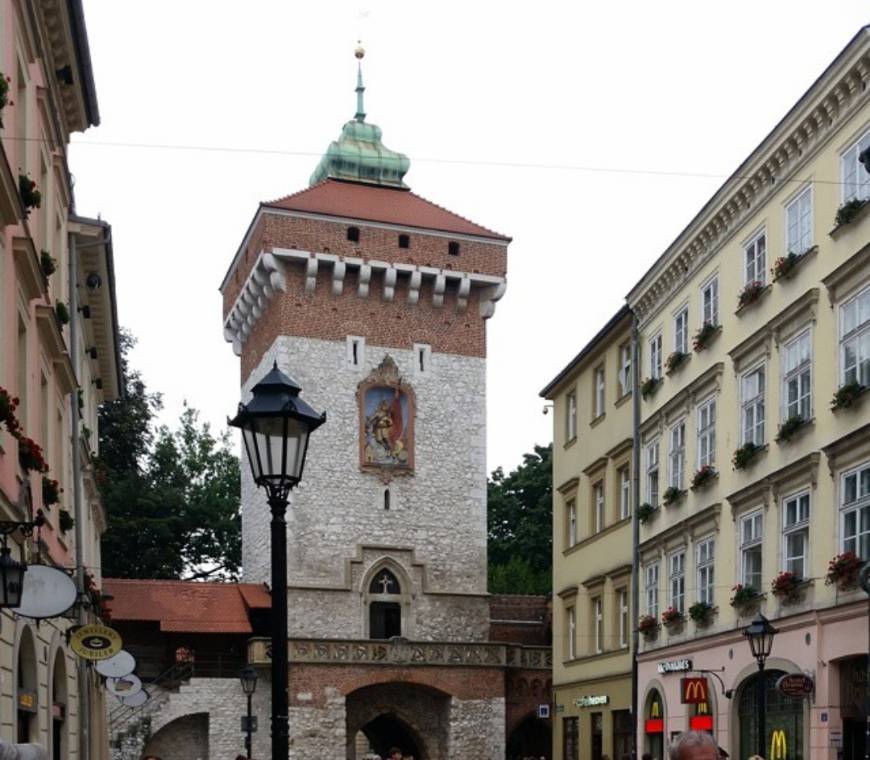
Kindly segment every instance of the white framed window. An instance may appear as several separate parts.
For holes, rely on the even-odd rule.
[[[629,612],[628,591],[624,587],[617,592],[617,598],[619,613],[619,647],[628,647],[629,623]]]
[[[760,510],[742,517],[739,522],[740,579],[742,585],[751,587],[758,592],[762,592],[762,552],[763,530],[763,511]]]
[[[619,469],[618,474],[620,501],[620,519],[625,519],[630,515],[631,507],[631,488],[630,469],[627,465]]]
[[[659,441],[657,439],[646,446],[646,494],[648,503],[655,508],[658,505],[659,495]]]
[[[741,379],[741,442],[745,444],[750,442],[759,446],[763,445],[765,437],[765,369],[762,365],[743,375]]]
[[[808,186],[786,206],[786,244],[787,252],[801,255],[812,247],[812,187]]]
[[[702,326],[707,323],[717,327],[719,323],[719,291],[718,274],[707,281],[701,288],[701,306]]]
[[[605,501],[604,486],[603,482],[598,482],[593,486],[594,514],[594,532],[597,533],[603,531],[605,524]]]
[[[701,541],[697,544],[696,555],[698,601],[714,606],[715,578],[715,539],[711,537]]]
[[[347,364],[350,366],[362,366],[365,362],[365,338],[361,336],[352,336],[350,335],[346,337],[346,350]]]
[[[594,370],[594,417],[597,418],[605,413],[605,370],[602,365]]]
[[[688,321],[689,315],[688,310],[688,306],[684,306],[676,314],[674,318],[674,351],[681,353],[688,353]]]
[[[671,487],[682,490],[684,480],[685,458],[685,420],[681,420],[670,429],[669,436],[669,460],[668,481],[669,487]]]
[[[810,419],[812,415],[811,382],[812,349],[811,340],[811,332],[807,330],[784,346],[782,355],[783,375],[783,387],[782,391],[783,403],[782,418],[786,420],[792,417],[800,417],[806,420]]]
[[[783,517],[783,569],[794,573],[801,578],[808,578],[810,497],[810,493],[806,491],[801,493],[787,497],[783,501],[782,513]]]
[[[576,391],[571,390],[567,395],[566,400],[566,440],[571,441],[575,439],[577,434],[577,414]]]
[[[650,378],[657,379],[662,376],[662,334],[659,333],[649,340],[650,358]]]
[[[685,609],[685,552],[681,550],[670,555],[668,559],[669,569],[669,606],[683,613]]]
[[[621,346],[619,350],[619,364],[618,381],[620,398],[632,390],[632,370],[631,343],[626,343]]]
[[[757,282],[765,286],[767,279],[766,256],[766,233],[763,231],[752,239],[749,243],[744,246],[744,284],[747,285]]]
[[[593,643],[595,652],[600,654],[603,650],[604,639],[603,622],[603,603],[601,597],[595,597],[592,604],[593,610]]]
[[[577,542],[577,514],[576,501],[572,499],[567,503],[568,537],[568,548],[573,547]]]
[[[716,441],[715,437],[716,415],[716,399],[709,399],[698,407],[697,429],[698,443],[698,468],[708,465],[713,466],[715,459]]]
[[[647,613],[658,620],[659,611],[658,592],[658,579],[659,567],[658,563],[653,563],[645,567],[645,586],[646,608]]]
[[[870,175],[859,162],[858,158],[862,151],[870,148],[870,131],[868,131],[855,143],[846,150],[841,156],[842,201],[847,202],[851,200],[865,200],[870,198]]]
[[[567,623],[566,627],[568,660],[572,660],[576,658],[576,620],[575,607],[571,606],[566,611]]]
[[[841,305],[840,309],[840,342],[841,384],[856,382],[862,385],[870,385],[870,285]]]
[[[846,552],[851,551],[863,560],[870,560],[870,462],[866,462],[841,476],[841,498],[842,550]]]

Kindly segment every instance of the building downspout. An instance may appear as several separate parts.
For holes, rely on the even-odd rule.
[[[640,504],[641,460],[640,429],[640,384],[639,380],[640,352],[637,318],[632,313],[632,385],[633,435],[632,463],[633,475],[632,546],[631,610],[634,620],[632,627],[631,652],[632,656],[631,685],[632,748],[634,760],[640,757],[638,742],[638,734],[640,722],[638,701],[639,697],[638,666],[639,633],[637,623],[639,612],[640,565],[639,556],[639,529],[638,508]]]
[[[85,571],[82,553],[84,545],[83,524],[81,447],[80,440],[80,414],[77,391],[73,391],[70,397],[71,411],[71,427],[74,517],[75,523],[75,563],[76,571],[75,580],[80,602],[85,599]],[[78,348],[78,326],[79,314],[77,249],[75,235],[69,233],[69,255],[70,309],[72,318],[70,322],[70,349],[74,373],[78,384],[81,377],[81,357]],[[90,706],[90,677],[86,660],[78,657],[79,735],[79,760],[90,760],[91,711]],[[79,603],[77,624],[82,625],[87,624],[85,606]]]

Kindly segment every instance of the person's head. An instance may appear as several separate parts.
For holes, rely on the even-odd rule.
[[[728,760],[729,754],[725,749],[718,745],[717,750],[719,760]]]
[[[680,734],[675,741],[671,743],[669,751],[670,760],[718,760],[718,746],[712,736],[706,732],[694,731],[687,731]]]
[[[402,760],[402,750],[396,747],[391,747],[388,751],[387,756],[388,760]]]

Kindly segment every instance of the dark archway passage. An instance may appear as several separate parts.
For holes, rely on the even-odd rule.
[[[390,748],[397,747],[402,750],[403,755],[412,755],[417,760],[421,760],[422,756],[421,750],[413,733],[401,720],[392,715],[381,715],[362,727],[362,731],[370,743],[373,751],[382,757],[387,757]]]
[[[519,759],[530,756],[538,758],[551,756],[551,733],[549,724],[544,720],[538,718],[534,715],[529,715],[512,731],[506,745],[506,755],[509,760]]]

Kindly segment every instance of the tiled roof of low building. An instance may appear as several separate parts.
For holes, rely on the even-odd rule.
[[[161,631],[197,633],[251,633],[250,610],[271,608],[271,596],[265,585],[165,580],[103,579],[103,590],[114,597],[109,603],[111,620],[121,622],[158,622]]]
[[[315,214],[441,231],[450,233],[483,237],[509,242],[510,238],[483,227],[430,201],[408,190],[390,187],[382,187],[365,183],[327,179],[305,190],[276,200],[263,203],[264,207]]]

